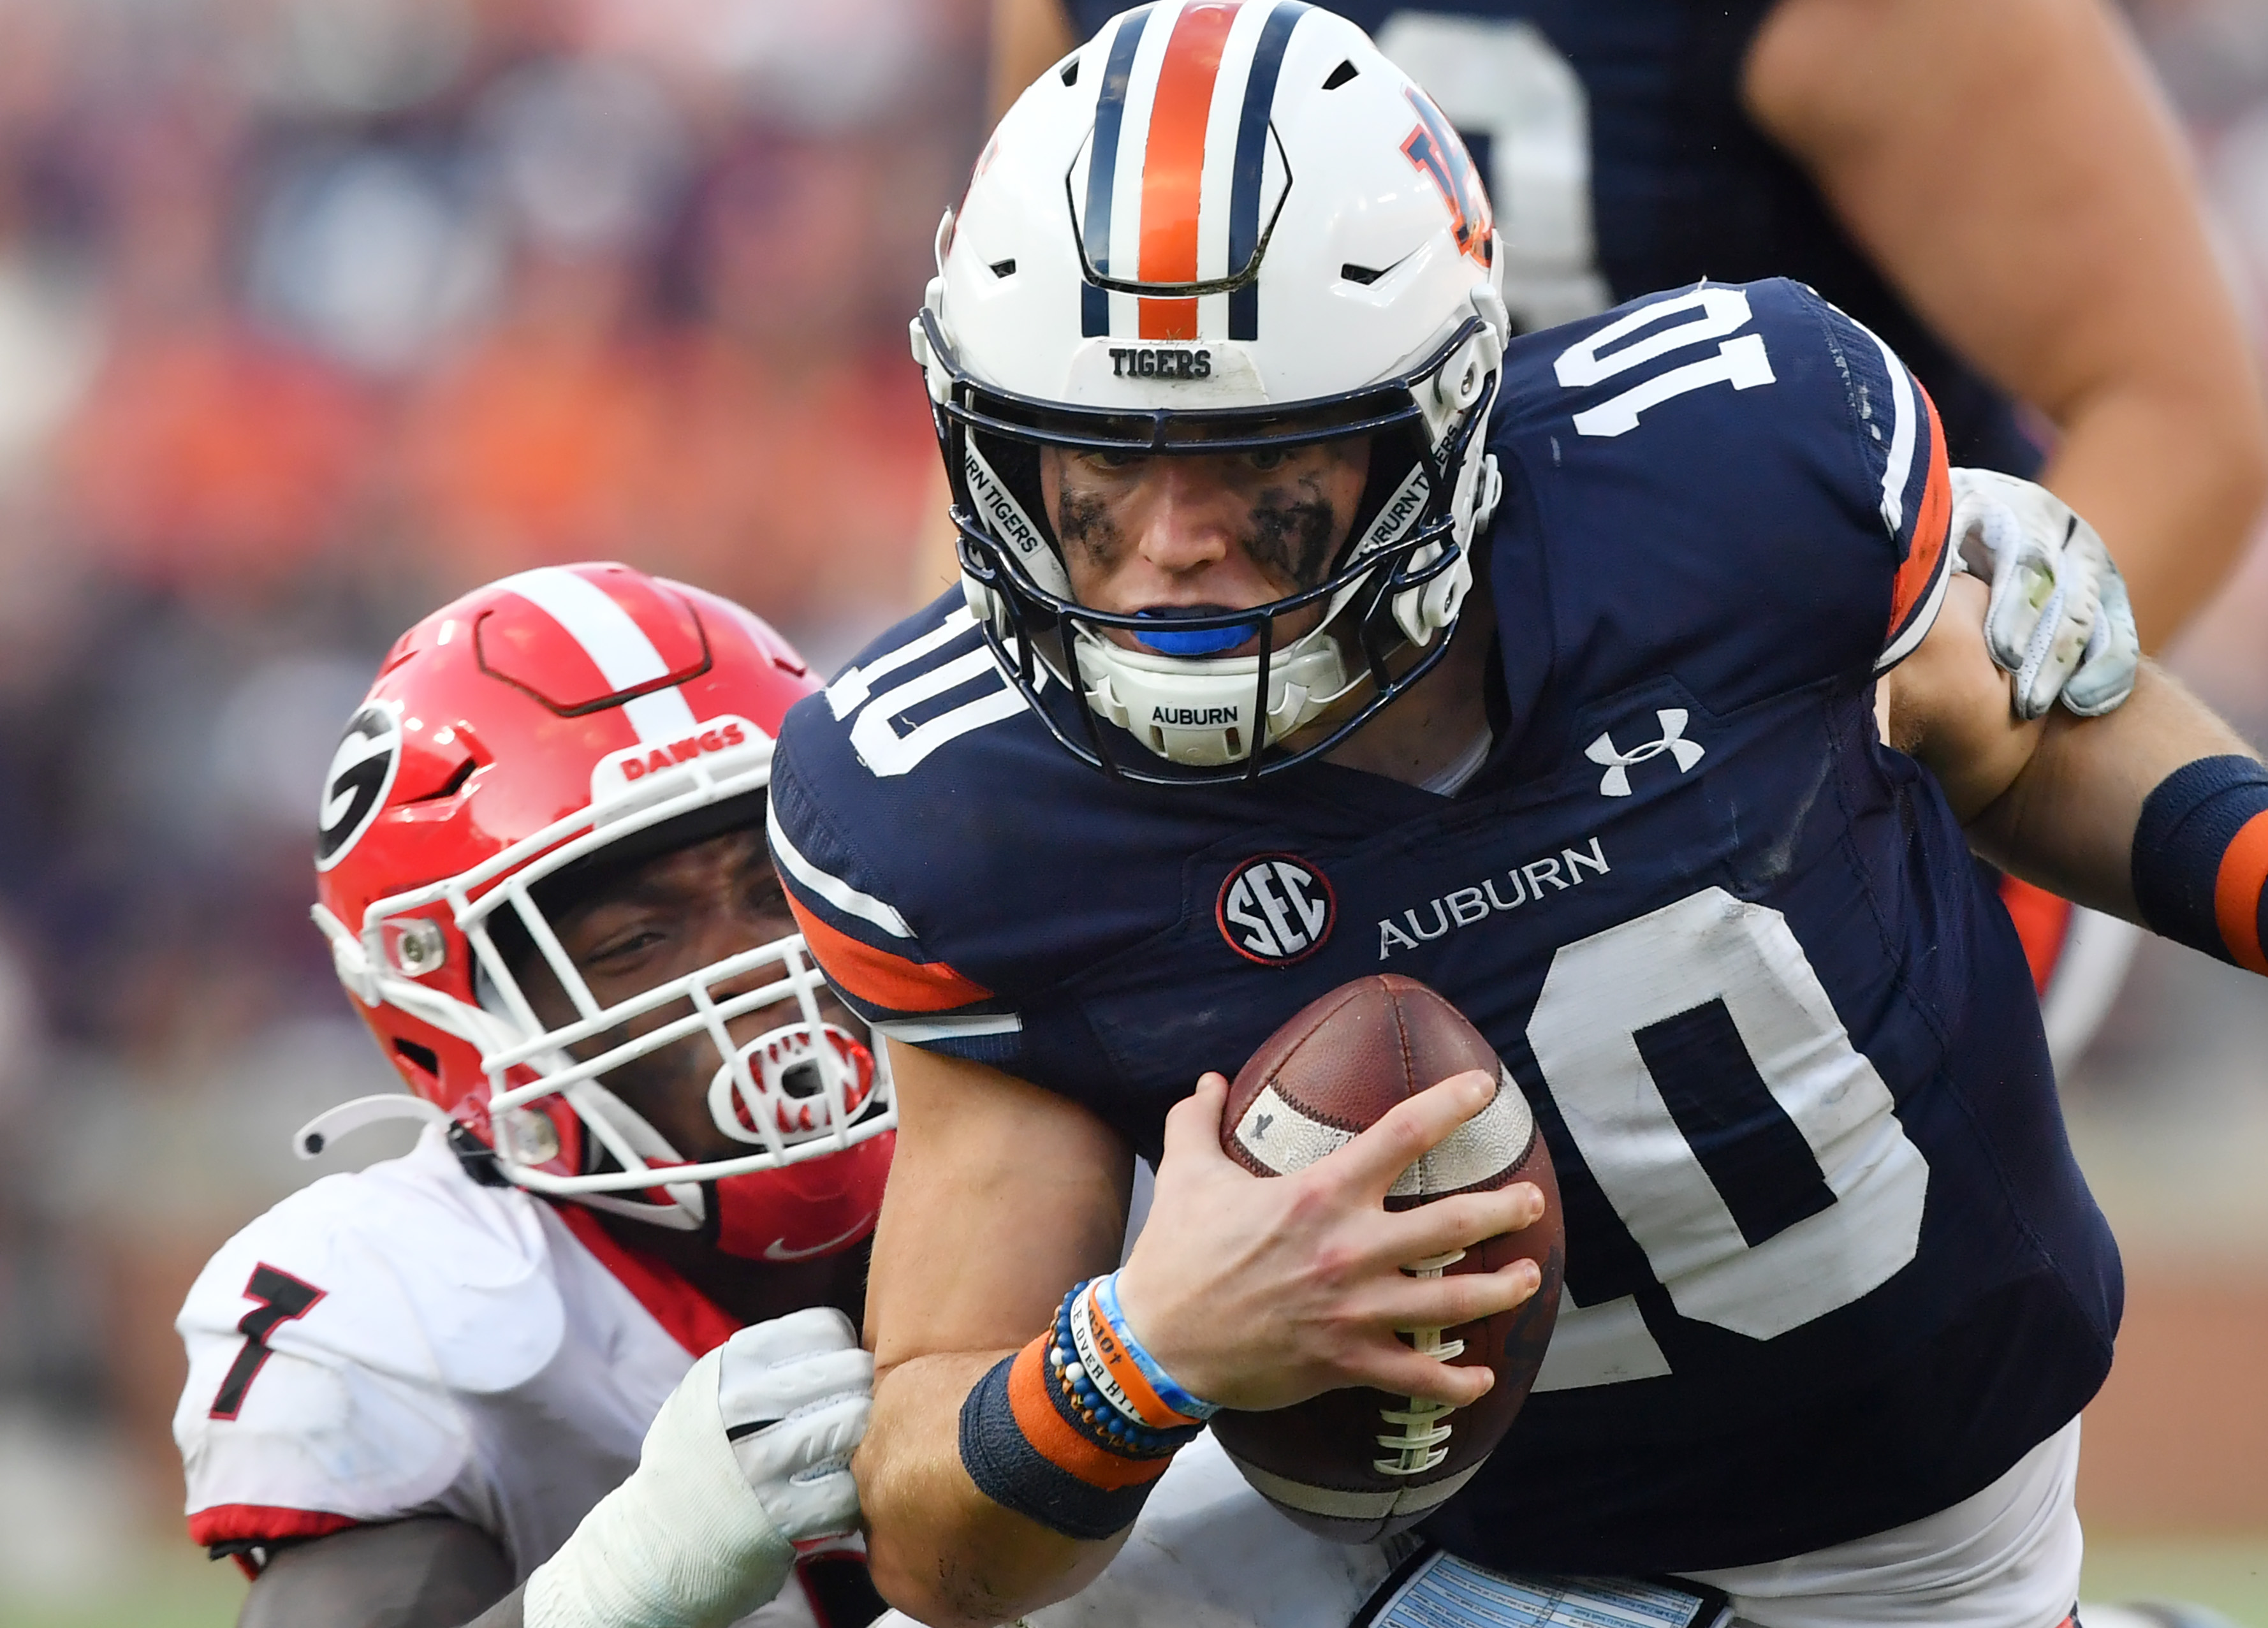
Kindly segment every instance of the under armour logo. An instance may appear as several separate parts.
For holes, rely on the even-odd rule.
[[[1603,732],[1584,749],[1586,756],[1606,768],[1599,786],[1602,796],[1625,797],[1631,794],[1628,768],[1668,752],[1673,755],[1680,773],[1689,770],[1705,756],[1705,748],[1682,738],[1690,716],[1685,709],[1662,709],[1655,712],[1663,733],[1659,739],[1642,744],[1626,754],[1616,749],[1609,733]]]

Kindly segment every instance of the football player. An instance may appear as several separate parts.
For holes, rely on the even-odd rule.
[[[1550,0],[1331,0],[1431,92],[1467,141],[1494,198],[1507,255],[1503,291],[1515,329],[1535,328],[1602,311],[1616,300],[1695,281],[1786,276],[1808,284],[1892,344],[1937,402],[1953,462],[2039,479],[2099,525],[2118,552],[2146,647],[2157,650],[2200,608],[2239,557],[2268,487],[2268,429],[2243,326],[2214,257],[2185,152],[2122,22],[2096,0],[2040,0],[1981,7],[1956,0],[1746,0],[1698,10],[1678,0],[1607,6]],[[2129,924],[2009,878],[2002,888],[2034,971],[2053,1056],[2067,1066],[2105,1018],[2137,942]],[[993,0],[995,111],[1116,11],[1122,0]],[[2042,421],[2056,434],[2051,455],[2036,440]]]
[[[1742,0],[1699,12],[1676,0],[1605,8],[1559,0],[1330,0],[1428,90],[1468,144],[1498,208],[1508,314],[1521,331],[1596,313],[1618,300],[1695,281],[1788,276],[1808,284],[1891,343],[1937,402],[1953,462],[2039,478],[2103,529],[2129,581],[2145,646],[2155,651],[2202,605],[2237,559],[2268,490],[2268,424],[2241,316],[2214,257],[2190,164],[2155,85],[2116,12],[2090,0],[2036,0],[1983,9],[1955,0]],[[1116,0],[992,0],[995,113],[1123,8]],[[2057,432],[2051,457],[2019,417],[2018,399],[2041,413]]]
[[[347,1103],[302,1131],[303,1153],[374,1118],[406,1113],[428,1122],[414,1152],[297,1192],[231,1239],[200,1277],[179,1317],[190,1372],[176,1418],[194,1538],[253,1573],[246,1624],[586,1624],[593,1628],[865,1624],[880,1609],[858,1555],[847,1455],[865,1423],[872,1367],[851,1328],[892,1145],[893,1104],[859,1024],[827,993],[796,935],[761,832],[773,744],[787,708],[817,684],[774,631],[731,602],[615,564],[534,569],[480,589],[427,616],[396,644],[337,749],[320,809],[315,913],[350,998],[411,1093]]]
[[[840,991],[892,1040],[902,1124],[867,1308],[881,1381],[858,1469],[877,1576],[894,1603],[937,1628],[1012,1617],[1095,1579],[1204,1418],[1359,1384],[1462,1406],[1489,1382],[1396,1339],[1518,1304],[1533,1269],[1418,1280],[1401,1267],[1526,1223],[1541,1200],[1524,1186],[1387,1213],[1391,1180],[1499,1088],[1482,1074],[1447,1079],[1296,1177],[1250,1180],[1219,1150],[1226,1071],[1307,1001],[1360,974],[1404,972],[1437,987],[1488,1035],[1548,1137],[1565,1206],[1566,1293],[1543,1376],[1502,1448],[1430,1516],[1433,1538],[1493,1568],[1696,1576],[1766,1628],[1922,1621],[1962,1628],[2052,1628],[2077,1591],[2076,1416],[2108,1370],[2120,1294],[2116,1249],[2068,1152],[2020,946],[1970,860],[1970,845],[2198,947],[2264,970],[2258,910],[2268,866],[2268,769],[2154,669],[2115,711],[2021,718],[1986,642],[1986,593],[1948,564],[1976,527],[2062,541],[2079,521],[2048,498],[1971,500],[1958,539],[1946,443],[1933,403],[1889,345],[1799,284],[1702,284],[1512,339],[1487,194],[1441,111],[1349,23],[1289,0],[1159,5],[1124,17],[1039,80],[1003,122],[939,239],[940,266],[914,328],[955,492],[967,586],[887,636],[787,720],[772,785],[770,841],[806,940]],[[2045,630],[2095,710],[2124,687],[2084,677],[2100,602]],[[1147,1226],[1116,1272],[1134,1153],[1161,1159]],[[1285,1571],[1256,1549],[1236,1558],[1249,1594]],[[1064,1344],[1119,1352],[1105,1380]]]

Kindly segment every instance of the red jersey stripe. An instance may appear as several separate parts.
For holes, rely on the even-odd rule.
[[[608,1234],[591,1211],[571,1201],[554,1202],[552,1210],[577,1239],[631,1294],[672,1338],[696,1359],[722,1344],[742,1326],[671,1267],[650,1254],[627,1247]],[[666,1166],[656,1174],[666,1175]]]
[[[2214,899],[2216,921],[2224,941],[2238,965],[2256,973],[2268,975],[2268,949],[2264,951],[2259,926],[2263,891],[2268,888],[2268,812],[2255,815],[2240,828],[2223,854],[2217,873]]]
[[[1145,284],[1194,283],[1198,277],[1198,227],[1208,122],[1224,47],[1240,6],[1232,0],[1208,0],[1185,8],[1177,18],[1164,56],[1150,117],[1143,173],[1138,279]],[[1139,331],[1144,339],[1189,340],[1197,337],[1196,300],[1145,298],[1140,302]]]
[[[244,1504],[216,1505],[188,1514],[188,1521],[191,1540],[202,1546],[230,1542],[277,1541],[318,1537],[364,1524],[360,1519],[332,1512]]]
[[[790,892],[789,903],[810,951],[829,977],[856,998],[890,1012],[943,1012],[990,998],[991,991],[940,962],[918,962],[869,945],[835,928],[811,912]]]

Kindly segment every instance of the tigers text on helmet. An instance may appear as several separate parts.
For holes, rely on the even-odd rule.
[[[965,590],[998,660],[1065,747],[1105,770],[1167,783],[1255,777],[1325,752],[1422,676],[1444,653],[1471,579],[1470,549],[1501,489],[1484,442],[1509,327],[1500,291],[1502,257],[1484,187],[1459,138],[1427,96],[1349,22],[1294,0],[1160,0],[1120,16],[1024,92],[983,150],[961,205],[939,225],[939,269],[911,329],[952,485]],[[1369,436],[1369,475],[1352,527],[1319,583],[1253,608],[1160,621],[1079,605],[1039,490],[1044,449],[1140,457],[1252,453]],[[1084,695],[1070,725],[1040,701],[1050,678]],[[1277,619],[1321,607],[1319,623],[1285,637]],[[1130,753],[1098,719],[1131,736],[1151,757]]]
[[[397,642],[347,729],[324,786],[317,845],[318,921],[343,983],[398,1072],[463,1151],[510,1182],[681,1230],[707,1229],[725,1253],[799,1259],[849,1247],[872,1229],[890,1159],[895,1116],[888,1084],[863,1038],[828,1020],[818,1002],[825,984],[797,934],[747,948],[601,1007],[548,917],[584,879],[736,829],[762,830],[774,740],[788,707],[819,687],[794,651],[761,620],[728,600],[612,564],[530,570],[475,591],[426,617]],[[605,1081],[631,1059],[704,1037],[716,1056],[706,1109],[742,1154],[690,1162]],[[541,961],[574,1010],[563,1025],[541,1020],[520,975]],[[367,1099],[335,1110],[303,1133],[303,1149],[387,1110],[400,1099]],[[775,1008],[789,1019],[751,1035],[751,1017]],[[646,1033],[615,1042],[625,1024],[659,1017]]]

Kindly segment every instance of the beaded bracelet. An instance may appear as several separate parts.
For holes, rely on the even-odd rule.
[[[1216,1405],[1195,1397],[1177,1384],[1133,1337],[1117,1304],[1113,1274],[1078,1285],[1066,1295],[1058,1310],[1050,1359],[1051,1372],[1083,1417],[1092,1416],[1110,1437],[1140,1451],[1165,1448],[1219,1411]]]

